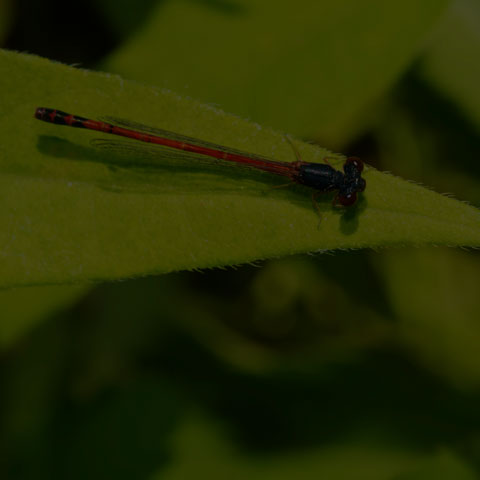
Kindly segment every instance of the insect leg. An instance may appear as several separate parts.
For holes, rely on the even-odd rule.
[[[300,153],[297,148],[293,142],[292,138],[288,135],[285,135],[285,137],[290,144],[294,153],[298,163],[304,163],[301,157]]]
[[[318,191],[314,191],[312,194],[312,204],[319,218],[318,228],[319,227],[320,227],[322,220],[322,215],[319,204],[317,200],[317,199],[323,192]]]
[[[289,187],[295,183],[296,182],[290,181],[289,183],[273,186],[271,186],[271,188],[276,189]]]

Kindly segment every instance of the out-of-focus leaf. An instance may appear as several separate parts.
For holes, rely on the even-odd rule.
[[[76,286],[46,286],[42,287],[20,288],[0,291],[0,350],[6,348],[13,343],[25,333],[50,315],[63,309],[79,298],[86,291],[88,287]]]
[[[478,347],[480,343],[480,300],[478,294],[478,274],[480,267],[480,259],[462,252],[446,251],[419,250],[407,252],[393,252],[384,256],[384,276],[392,304],[400,321],[399,332],[401,340],[415,355],[419,361],[437,374],[444,376],[453,384],[464,387],[477,387],[480,383],[480,358]]]
[[[289,257],[281,260],[272,260],[257,271],[254,277],[239,290],[229,289],[228,276],[222,287],[231,294],[224,295],[215,288],[188,291],[190,300],[177,309],[176,324],[184,324],[190,333],[194,332],[197,340],[216,353],[224,361],[244,370],[258,372],[270,372],[286,361],[288,365],[325,364],[349,360],[362,355],[369,349],[380,346],[390,340],[391,326],[384,317],[365,304],[364,291],[360,285],[355,285],[354,292],[345,290],[330,277],[326,276],[310,258]],[[360,257],[345,253],[334,258],[323,256],[318,262],[325,267],[335,265],[335,269],[342,273],[346,267],[357,273],[364,264],[354,261]],[[215,306],[214,310],[224,312],[214,316],[210,310],[198,307],[205,304]],[[377,299],[376,306],[382,304]]]
[[[480,129],[480,94],[478,86],[480,82],[480,63],[478,59],[480,55],[480,4],[474,0],[455,0],[441,24],[432,36],[428,53],[422,63],[421,75],[429,82],[448,97],[463,110],[476,127]]]
[[[141,27],[143,23],[147,21],[153,8],[161,3],[161,0],[98,0],[91,5],[103,14],[103,18],[111,27],[114,31],[121,35],[127,34],[132,31]]]
[[[320,138],[331,146],[345,144],[349,136],[366,129],[373,102],[385,93],[418,55],[423,39],[447,4],[447,0],[388,2],[377,0],[342,0],[336,1],[300,0],[293,3],[288,0],[259,2],[255,0],[223,1],[164,2],[143,30],[106,61],[106,68],[132,78],[167,87],[186,95],[219,105],[223,108],[264,124],[303,136]]]
[[[406,473],[401,474],[394,479],[397,480],[423,480],[427,479],[444,480],[474,480],[479,478],[473,468],[468,465],[460,458],[451,451],[444,449],[432,456],[419,463],[419,465],[411,471]]]
[[[470,480],[474,478],[472,471],[450,452],[443,452],[425,458],[413,452],[371,444],[364,439],[357,441],[353,440],[345,442],[339,441],[333,446],[313,448],[299,453],[292,452],[279,455],[272,454],[258,455],[252,458],[238,450],[225,437],[224,433],[197,419],[192,419],[177,432],[174,445],[176,454],[170,468],[161,471],[153,478],[160,479],[175,480],[195,477],[208,478],[212,480],[228,478],[271,479],[288,479],[295,478],[303,480],[326,478],[333,480],[360,479],[379,480],[417,478],[416,472],[440,472],[444,469],[442,476],[422,478],[438,478],[444,480]]]

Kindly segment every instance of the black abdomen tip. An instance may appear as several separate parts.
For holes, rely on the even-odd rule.
[[[47,108],[42,107],[38,107],[35,112],[35,113],[34,117],[40,120],[49,121],[48,115],[52,112],[52,110]]]
[[[65,118],[69,116],[68,114],[62,111],[54,109],[42,107],[38,107],[35,112],[35,118],[50,123],[66,125]]]

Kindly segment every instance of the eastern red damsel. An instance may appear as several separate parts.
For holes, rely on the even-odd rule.
[[[293,145],[297,160],[289,163],[283,162],[198,140],[188,137],[173,133],[119,120],[118,124],[95,120],[69,114],[59,110],[38,107],[35,112],[35,118],[54,124],[88,129],[121,136],[174,149],[229,162],[234,162],[243,166],[254,168],[289,178],[292,182],[310,187],[319,193],[337,191],[334,202],[346,206],[353,205],[357,199],[357,193],[365,191],[366,181],[360,176],[363,169],[363,163],[358,157],[348,157],[343,166],[343,172],[334,168],[330,165],[302,161],[297,151]]]

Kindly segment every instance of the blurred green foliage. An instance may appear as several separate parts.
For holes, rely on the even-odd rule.
[[[0,375],[0,474],[2,479],[83,478],[216,478],[441,479],[475,479],[480,475],[480,355],[477,348],[480,338],[479,258],[476,252],[418,249],[414,251],[348,252],[271,261],[255,267],[174,274],[89,288],[45,287],[1,292],[0,297],[1,366]],[[478,37],[471,35],[471,25],[480,26],[476,2],[460,0],[442,12],[435,2],[430,2],[437,11],[414,39],[410,57],[364,107],[370,113],[357,129],[349,127],[360,112],[349,112],[336,135],[315,117],[297,131],[358,154],[379,168],[454,194],[480,207],[478,110],[480,78],[471,52],[479,51]],[[128,16],[181,23],[186,19],[161,16],[177,8],[204,9],[215,17],[238,18],[245,14],[246,2],[209,1],[166,4],[131,14],[141,3],[124,3],[121,9],[106,0],[89,8],[98,13],[97,28],[114,31],[113,44],[124,29],[123,46],[112,56],[118,63],[121,48],[140,49],[144,37],[153,38],[154,20],[133,26]],[[82,31],[65,18],[63,24],[38,23],[36,34],[59,33],[66,24],[72,37],[63,36],[62,55],[68,55],[70,40],[78,53]],[[358,9],[350,24],[334,28],[339,35],[353,24],[370,25]],[[285,110],[293,125],[301,125],[303,111]],[[153,51],[146,51],[136,59],[146,72]],[[387,24],[396,32],[405,27],[405,17],[393,15],[399,22]],[[58,35],[51,35],[50,57],[57,58]],[[232,105],[245,106],[238,89],[232,89]],[[35,46],[15,47],[15,30],[5,46],[36,51]],[[276,94],[294,98],[302,80],[292,89]],[[90,42],[85,42],[85,58],[93,58]],[[144,80],[131,66],[129,77]],[[272,102],[257,111],[266,117]],[[358,53],[357,63],[371,51],[367,49]],[[189,86],[204,85],[192,75]],[[22,30],[22,14],[18,14],[16,29]],[[350,2],[338,2],[347,14]],[[112,51],[103,50],[106,66]],[[284,42],[294,41],[286,28]],[[372,36],[372,43],[382,43],[382,37]],[[171,63],[168,77],[178,71]],[[177,59],[179,69],[186,68],[182,59]],[[71,63],[82,59],[61,57]]]
[[[8,34],[11,27],[12,15],[12,5],[10,0],[2,0],[0,3],[0,43],[3,43]]]

